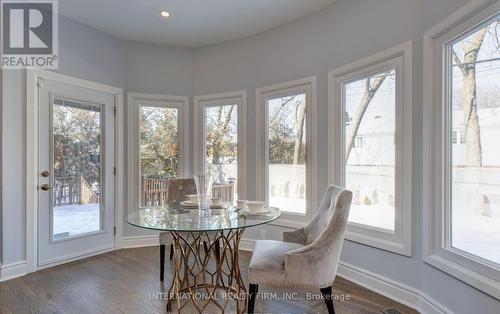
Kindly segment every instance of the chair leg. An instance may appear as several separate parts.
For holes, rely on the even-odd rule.
[[[216,240],[214,245],[215,247],[215,252],[217,260],[220,260],[220,241],[218,240]]]
[[[320,290],[322,295],[325,301],[327,308],[329,314],[335,314],[332,292],[332,286],[328,286],[330,287],[322,288]]]
[[[174,245],[172,244],[170,244],[170,252],[169,256],[170,260],[172,260],[174,253]]]
[[[249,287],[248,309],[247,313],[249,314],[253,314],[254,312],[254,308],[256,296],[258,292],[258,285],[254,284],[250,284]]]
[[[165,246],[166,245],[162,244],[160,246],[160,281],[163,282],[164,280],[164,274],[165,256]]]

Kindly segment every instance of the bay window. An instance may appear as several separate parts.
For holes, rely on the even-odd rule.
[[[358,242],[406,255],[411,255],[411,124],[411,44],[407,43],[363,60],[342,67],[331,72],[329,77],[330,97],[330,119],[332,126],[330,136],[331,182],[345,187],[353,192],[353,196],[346,238]]]
[[[284,212],[284,221],[301,221],[312,213],[316,205],[313,177],[315,177],[315,129],[315,108],[316,78],[314,77],[260,88],[256,89],[257,115],[257,123],[256,127],[258,139],[257,144],[258,183],[257,192],[260,200],[265,200],[268,206],[277,207]]]
[[[246,193],[246,172],[245,133],[244,128],[246,124],[246,91],[240,91],[227,93],[201,96],[195,96],[195,172],[211,174],[214,181],[215,189],[221,198],[230,201],[243,197]]]
[[[424,181],[429,188],[424,190],[426,202],[424,221],[425,230],[424,257],[427,262],[496,297],[500,297],[500,106],[499,100],[500,70],[500,6],[498,2],[486,8],[466,11],[447,27],[434,29],[425,34],[427,75],[424,93],[427,97],[424,115],[426,119],[424,145],[429,147],[424,160],[426,168]]]
[[[129,189],[134,192],[129,193],[129,200],[133,206],[156,206],[165,204],[167,195],[167,183],[170,178],[182,178],[188,174],[186,158],[188,146],[185,142],[187,138],[187,112],[188,98],[184,97],[129,93],[129,129],[129,167]]]

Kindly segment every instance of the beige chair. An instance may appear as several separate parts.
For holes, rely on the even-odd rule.
[[[196,194],[196,187],[194,179],[169,179],[167,186],[167,204],[170,206],[180,206],[180,202],[185,200],[187,195]],[[164,280],[165,252],[167,244],[170,246],[170,259],[172,259],[174,251],[172,241],[172,237],[170,232],[163,232],[159,234],[160,252],[160,281]]]
[[[318,212],[311,222],[303,228],[292,232],[285,232],[282,239],[286,242],[267,240],[256,240],[254,251],[249,266],[249,290],[248,313],[253,313],[255,300],[259,285],[282,287],[313,289],[319,289],[323,296],[329,313],[335,313],[332,295],[332,287],[336,274],[348,218],[353,192],[331,185],[327,189]]]

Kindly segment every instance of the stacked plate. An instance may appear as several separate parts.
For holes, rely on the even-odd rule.
[[[246,214],[257,215],[267,214],[271,212],[272,212],[273,208],[264,208],[258,211],[254,211],[247,208],[244,208],[240,210],[240,213]]]
[[[198,207],[198,202],[193,202],[189,200],[184,201],[180,202],[181,206],[187,209],[197,209]]]
[[[189,200],[185,200],[185,201],[180,202],[181,206],[186,209],[198,209],[198,202],[193,202]],[[213,204],[209,207],[212,209],[220,209],[224,208],[222,204],[218,204],[218,205]]]
[[[273,208],[267,207],[265,206],[265,202],[261,201],[253,201],[241,200],[237,200],[237,204],[236,209],[240,211],[240,213],[245,214],[250,214],[254,215],[267,214],[271,212],[272,212]]]

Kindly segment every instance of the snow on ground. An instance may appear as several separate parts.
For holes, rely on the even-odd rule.
[[[452,240],[452,246],[458,249],[494,262],[500,264],[500,217],[497,216],[489,217],[478,215],[455,214],[453,217]],[[387,206],[383,206],[380,204],[372,205],[352,205],[349,217],[349,221],[391,230],[394,230],[394,208]]]
[[[269,202],[270,206],[277,207],[282,211],[284,211],[294,213],[305,214],[305,199],[288,198],[284,197],[271,197]]]
[[[394,230],[395,212],[395,208],[390,206],[379,203],[378,204],[368,205],[351,205],[349,216],[349,221],[361,224],[368,225],[384,229]]]
[[[81,234],[100,230],[100,208],[99,204],[91,204],[85,205],[71,204],[73,205],[55,206],[53,212],[53,233],[56,238],[58,234],[69,233],[61,237],[73,236]]]
[[[500,216],[489,217],[476,215],[455,214],[453,217],[452,246],[458,249],[494,262],[500,264]],[[384,205],[379,203],[371,205],[352,205],[349,217],[349,221],[390,230],[394,230],[395,212],[393,207]],[[305,206],[305,201],[298,199],[276,198],[271,198],[271,204],[278,207],[283,211],[298,213],[303,213]]]
[[[452,245],[454,247],[494,262],[500,265],[500,217],[490,217],[475,215],[455,214],[453,216]]]
[[[452,243],[454,247],[489,260],[494,262],[500,264],[500,216],[488,217],[476,215],[455,214],[453,217]],[[100,213],[98,204],[92,204],[88,205],[73,205],[59,206],[54,208],[54,235],[66,233],[70,236],[96,231],[100,229]],[[376,204],[372,205],[353,205],[350,212],[349,220],[356,223],[365,224],[391,230],[394,230],[394,209],[389,206],[382,206],[382,204]],[[284,211],[298,213],[303,213],[305,206],[305,200],[301,199],[275,198],[271,198],[271,204],[278,207]]]

